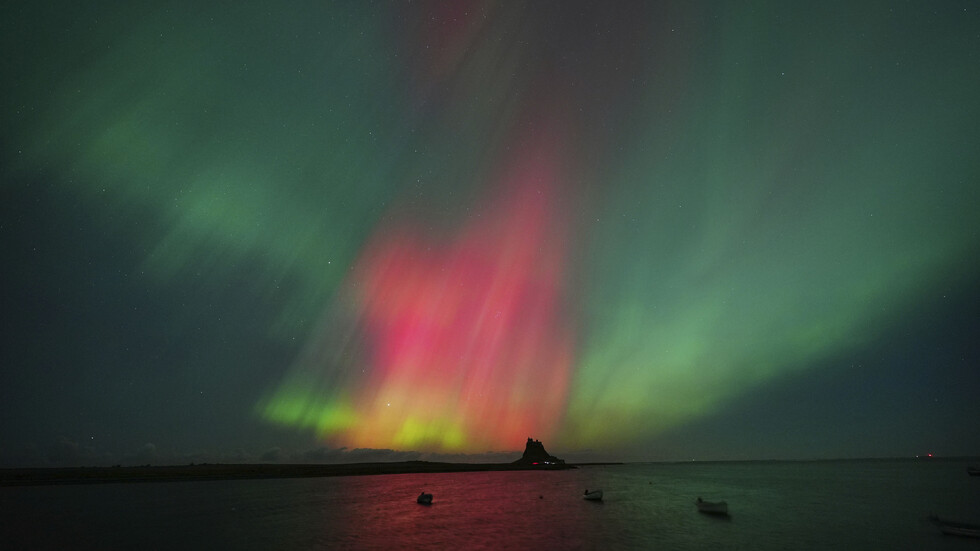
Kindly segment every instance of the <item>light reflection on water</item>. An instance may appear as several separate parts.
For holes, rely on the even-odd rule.
[[[956,462],[877,462],[661,464],[587,467],[572,471],[417,474],[327,478],[0,488],[0,548],[23,549],[384,549],[420,547],[546,549],[640,548],[689,549],[718,548],[793,549],[947,549],[975,548],[975,541],[944,537],[923,520],[930,513],[980,522],[980,481],[966,476],[964,466]],[[728,500],[732,514],[728,519],[697,514],[693,502],[698,497]],[[581,499],[585,489],[603,488],[605,500],[599,504]],[[432,506],[418,505],[414,500],[422,490],[435,494]]]
[[[362,497],[338,508],[339,521],[324,524],[324,540],[369,547],[439,545],[458,545],[462,543],[471,548],[491,548],[540,545],[546,548],[584,548],[596,539],[596,531],[602,529],[603,505],[586,501],[581,497],[590,477],[586,471],[534,472],[395,475],[388,477],[362,477],[344,486],[343,492],[352,492]],[[420,506],[414,503],[415,497],[423,490],[434,495],[432,506]]]

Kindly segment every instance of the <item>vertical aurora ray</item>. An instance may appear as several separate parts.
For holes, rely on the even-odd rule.
[[[342,292],[338,307],[347,310],[327,316],[344,324],[326,323],[289,382],[262,407],[265,417],[276,422],[311,426],[325,439],[359,447],[388,447],[434,451],[505,448],[531,434],[547,437],[555,434],[564,408],[572,363],[573,335],[566,323],[563,305],[567,217],[556,198],[563,175],[553,135],[547,134],[531,147],[521,148],[490,189],[491,198],[451,235],[435,234],[418,221],[398,219],[378,229],[364,248]],[[320,393],[295,394],[305,374],[334,381]],[[328,336],[337,331],[357,334],[341,356],[330,357],[335,344]]]
[[[517,447],[528,436],[546,439],[555,451],[598,448],[642,460],[655,457],[664,436],[722,416],[736,405],[839,363],[841,389],[848,385],[849,356],[909,336],[895,334],[913,312],[969,292],[980,273],[978,150],[980,131],[977,14],[971,4],[829,2],[804,6],[765,1],[734,4],[635,2],[612,8],[600,2],[310,2],[275,7],[178,2],[159,5],[88,3],[14,3],[2,10],[0,39],[12,54],[1,64],[4,192],[17,201],[8,223],[21,247],[7,262],[24,264],[10,296],[35,295],[61,305],[67,289],[81,288],[94,305],[121,303],[116,310],[59,311],[69,329],[49,330],[46,314],[22,332],[39,340],[20,355],[23,374],[38,372],[49,342],[79,338],[73,328],[104,317],[113,339],[85,342],[76,372],[131,382],[105,403],[124,404],[99,419],[114,430],[175,426],[170,411],[181,410],[198,425],[250,436],[253,421],[275,446],[307,445],[307,434],[337,446],[473,452]],[[89,405],[88,383],[50,389],[19,373],[4,386],[43,402]],[[105,235],[90,270],[76,270],[67,251],[85,248],[75,235]],[[911,380],[923,362],[894,365],[896,386]],[[132,327],[151,327],[154,338],[124,337]],[[74,349],[56,370],[76,370]],[[158,411],[140,414],[144,394]],[[868,416],[894,425],[890,411]],[[124,301],[143,296],[154,310]],[[868,395],[868,411],[885,402]],[[60,208],[36,208],[34,198]]]
[[[824,6],[813,11],[734,9],[701,30],[716,43],[690,60],[690,96],[665,106],[655,93],[636,102],[639,133],[607,176],[607,194],[594,215],[586,283],[581,289],[585,324],[562,440],[572,446],[631,447],[635,441],[656,442],[659,435],[720,411],[742,395],[872,344],[904,318],[918,300],[943,296],[937,289],[960,287],[976,267],[976,164],[963,141],[945,135],[977,137],[962,121],[976,121],[976,106],[961,112],[963,89],[978,89],[976,79],[961,74],[962,58],[942,56],[922,30],[911,31],[901,47],[917,53],[894,62],[894,29],[886,20],[855,30],[859,22],[834,19]],[[799,33],[808,17],[824,22],[817,32],[827,39]],[[903,74],[900,63],[916,63],[917,72]]]

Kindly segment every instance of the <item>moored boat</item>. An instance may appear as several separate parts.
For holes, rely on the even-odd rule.
[[[727,502],[723,501],[715,502],[705,501],[700,497],[698,497],[696,503],[699,512],[718,515],[728,515],[728,509]]]
[[[930,516],[929,518],[940,530],[943,534],[967,537],[980,538],[980,525],[947,520],[942,519],[936,516]]]
[[[422,492],[417,499],[417,503],[425,505],[431,505],[433,497],[431,493]]]
[[[603,493],[602,490],[595,490],[591,491],[586,489],[584,495],[584,499],[592,501],[601,501],[603,497]]]

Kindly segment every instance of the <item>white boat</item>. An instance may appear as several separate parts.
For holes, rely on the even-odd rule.
[[[433,497],[431,493],[422,492],[417,499],[417,503],[425,505],[431,505]]]
[[[967,537],[980,538],[980,525],[972,524],[968,523],[951,521],[942,519],[936,516],[930,516],[930,520],[935,523],[943,534]]]
[[[585,490],[584,499],[592,501],[602,501],[603,495],[602,490],[592,490],[594,491]]]
[[[698,497],[696,503],[699,512],[710,514],[723,515],[728,515],[728,509],[727,502],[723,501],[717,502],[704,501],[702,498]]]

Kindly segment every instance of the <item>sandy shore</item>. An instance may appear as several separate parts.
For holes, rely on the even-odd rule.
[[[149,482],[164,482],[243,479],[282,478],[420,473],[572,469],[575,465],[533,465],[518,463],[491,463],[487,464],[408,461],[396,462],[342,464],[199,464],[172,466],[94,467],[60,468],[24,468],[0,469],[0,486],[50,485]]]

